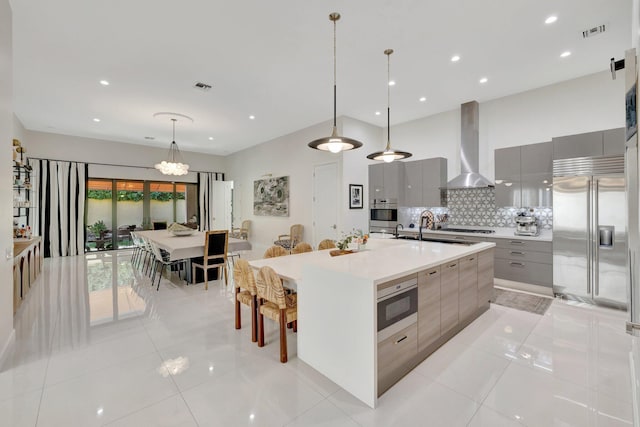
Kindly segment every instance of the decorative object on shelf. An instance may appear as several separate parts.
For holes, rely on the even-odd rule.
[[[353,184],[349,184],[349,209],[363,209],[363,185]]]
[[[278,177],[259,180],[254,181],[254,215],[263,216],[272,216],[285,217],[289,216],[289,176]]]
[[[375,152],[367,156],[367,159],[383,161],[388,163],[397,160],[405,159],[411,157],[411,153],[395,150],[391,148],[390,139],[390,67],[390,56],[394,51],[391,49],[386,49],[384,53],[387,57],[388,66],[387,93],[388,106],[387,107],[387,143],[384,151]]]
[[[175,126],[177,119],[175,118],[171,118],[173,126],[173,135],[172,142],[169,149],[168,161],[163,161],[155,165],[155,168],[165,175],[174,175],[179,176],[188,174],[189,165],[185,163],[182,163],[183,159],[175,140]]]
[[[308,146],[314,149],[335,153],[360,148],[363,144],[357,140],[338,135],[336,121],[336,98],[337,94],[336,75],[336,23],[340,18],[340,14],[336,12],[329,14],[329,18],[333,23],[334,28],[333,47],[333,95],[334,101],[333,105],[334,109],[332,134],[328,137],[320,138],[309,143]]]

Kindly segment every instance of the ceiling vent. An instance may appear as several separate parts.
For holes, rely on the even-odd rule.
[[[604,24],[597,26],[587,29],[582,32],[583,38],[587,38],[592,37],[605,32],[606,28],[606,27],[607,26]]]
[[[202,91],[209,91],[212,87],[211,85],[201,82],[196,82],[193,87]]]

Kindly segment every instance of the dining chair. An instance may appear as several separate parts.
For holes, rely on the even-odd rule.
[[[313,248],[308,243],[304,242],[300,242],[295,246],[291,252],[292,254],[296,254],[308,252],[312,252]]]
[[[180,264],[184,264],[186,260],[177,260],[171,261],[168,253],[163,251],[153,242],[149,241],[150,248],[154,257],[154,263],[152,272],[151,277],[151,284],[153,285],[155,278],[156,273],[158,273],[158,267],[159,269],[157,288],[157,292],[159,289],[159,285],[165,268],[169,266],[169,275],[172,271],[172,267]]]
[[[318,245],[318,250],[320,250],[336,248],[336,246],[334,240],[330,239],[323,239]]]
[[[226,286],[228,284],[227,265],[228,235],[228,230],[216,230],[214,231],[207,231],[205,235],[205,244],[203,257],[193,258],[191,262],[192,266],[192,282],[196,283],[196,268],[202,269],[204,274],[205,290],[208,290],[208,271],[213,268],[217,268],[220,275],[224,274]]]
[[[264,316],[265,316],[279,323],[280,329],[280,361],[285,364],[288,360],[287,347],[287,338],[286,336],[287,324],[292,324],[293,331],[297,332],[297,294],[286,294],[280,278],[272,268],[266,266],[261,268],[258,272],[256,280],[256,284],[258,307],[258,347],[264,347]]]
[[[153,221],[152,224],[153,230],[166,230],[167,228],[167,221]]]
[[[247,260],[239,259],[234,266],[235,300],[235,329],[241,329],[241,303],[249,307],[251,311],[251,338],[252,342],[257,342],[257,296],[255,276],[252,269]]]
[[[251,222],[250,220],[243,220],[240,228],[232,228],[230,235],[230,237],[247,240],[248,238],[249,230]]]
[[[280,246],[275,245],[270,247],[264,252],[263,257],[264,258],[271,258],[289,255],[289,253],[287,250]]]
[[[302,241],[303,233],[303,225],[299,224],[295,224],[290,227],[290,234],[279,235],[277,240],[274,241],[274,245],[281,246],[290,252],[293,247],[295,247],[297,243]]]

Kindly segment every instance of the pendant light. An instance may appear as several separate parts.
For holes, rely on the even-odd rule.
[[[387,143],[384,151],[375,152],[367,156],[367,159],[383,161],[388,163],[396,160],[405,159],[411,157],[411,153],[395,150],[391,148],[390,141],[390,84],[389,86],[390,78],[390,56],[393,52],[393,49],[388,49],[383,52],[387,56],[388,68],[387,91],[387,99],[388,103],[387,110]]]
[[[333,73],[334,80],[333,91],[334,102],[333,105],[334,109],[333,122],[333,126],[331,136],[314,140],[307,145],[311,148],[324,151],[329,151],[333,153],[337,153],[344,151],[360,148],[363,144],[357,140],[338,135],[336,123],[336,97],[337,93],[336,88],[336,23],[340,18],[340,14],[336,12],[329,14],[329,19],[333,22],[334,26],[333,49],[333,62],[334,66]]]
[[[175,140],[175,126],[177,119],[171,118],[173,125],[173,138],[169,150],[168,160],[154,165],[163,175],[174,175],[179,176],[188,174],[189,165],[182,162],[182,157]]]

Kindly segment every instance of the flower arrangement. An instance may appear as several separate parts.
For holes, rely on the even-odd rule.
[[[336,242],[336,247],[341,250],[347,250],[352,242],[353,243],[357,244],[359,247],[366,244],[369,238],[368,234],[363,233],[360,229],[354,229],[348,234],[342,232],[342,239]]]

